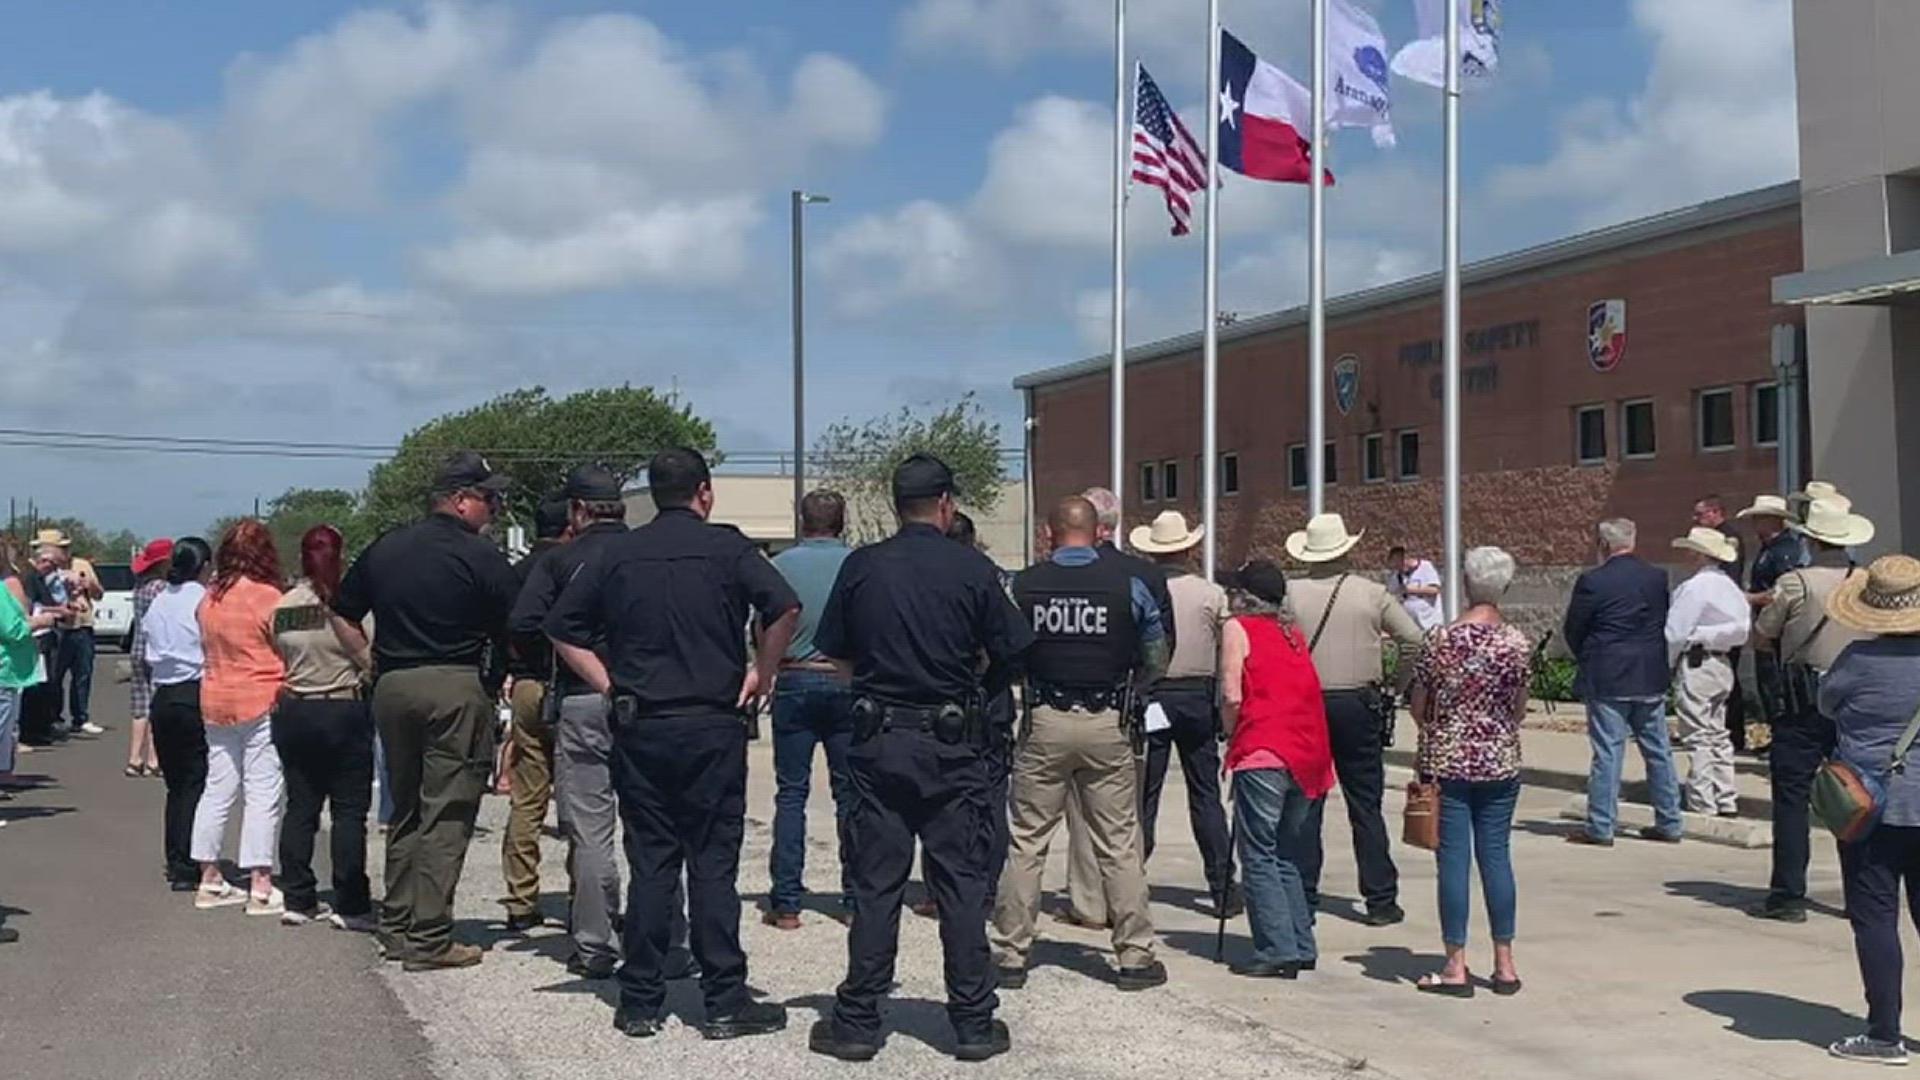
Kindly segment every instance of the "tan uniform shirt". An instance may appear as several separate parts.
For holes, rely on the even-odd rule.
[[[285,684],[289,691],[299,694],[333,693],[357,688],[363,680],[362,669],[339,639],[331,624],[331,613],[307,583],[301,582],[280,599],[273,615],[274,643],[286,665]]]
[[[1402,647],[1398,681],[1405,684],[1424,636],[1415,620],[1379,581],[1348,571],[1328,569],[1309,572],[1309,576],[1290,580],[1288,600],[1300,631],[1311,641],[1332,600],[1333,606],[1312,657],[1324,690],[1351,690],[1383,681],[1382,635],[1392,636]],[[1335,598],[1335,583],[1345,577]]]
[[[1864,636],[1825,616],[1827,598],[1845,579],[1849,571],[1841,566],[1815,566],[1790,571],[1779,578],[1775,585],[1770,603],[1759,610],[1754,623],[1754,635],[1775,642],[1776,654],[1783,663],[1803,663],[1825,673],[1846,647]]]
[[[1220,627],[1228,615],[1228,603],[1225,591],[1219,586],[1196,574],[1182,574],[1168,578],[1167,585],[1173,608],[1176,644],[1165,678],[1214,677],[1220,654]]]

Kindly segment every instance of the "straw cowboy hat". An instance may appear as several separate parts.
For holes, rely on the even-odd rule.
[[[1822,500],[1837,504],[1842,511],[1852,510],[1852,500],[1840,492],[1834,484],[1824,481],[1811,481],[1806,484],[1804,489],[1789,496],[1788,500],[1797,517],[1804,517],[1810,504]]]
[[[1796,516],[1790,507],[1786,498],[1781,496],[1763,494],[1756,497],[1752,505],[1740,511],[1736,516],[1742,519],[1762,516],[1775,517],[1791,520]]]
[[[1364,536],[1365,529],[1350,535],[1340,514],[1324,513],[1313,517],[1304,529],[1290,534],[1285,543],[1286,550],[1293,559],[1305,563],[1329,562],[1346,555]]]
[[[1875,560],[1864,573],[1854,573],[1834,590],[1827,602],[1827,611],[1834,621],[1852,629],[1874,634],[1920,634],[1920,560],[1904,555],[1890,555]]]
[[[1183,515],[1175,510],[1166,510],[1159,514],[1151,524],[1135,527],[1129,534],[1129,543],[1137,551],[1153,554],[1169,554],[1187,550],[1199,543],[1205,535],[1205,525],[1189,527]]]
[[[1735,539],[1709,527],[1694,526],[1686,536],[1672,540],[1672,547],[1696,552],[1722,563],[1731,562],[1739,557],[1739,545]]]
[[[1803,520],[1790,521],[1789,528],[1813,539],[1838,547],[1847,547],[1865,544],[1871,541],[1875,534],[1875,526],[1869,518],[1848,512],[1849,504],[1843,498],[1837,501],[1821,498],[1807,504]]]
[[[56,528],[40,529],[36,534],[34,542],[34,547],[54,546],[64,548],[71,547],[70,538],[61,530]]]

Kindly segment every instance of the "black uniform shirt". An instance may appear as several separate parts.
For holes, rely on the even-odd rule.
[[[480,665],[487,657],[489,644],[504,644],[506,623],[519,583],[503,552],[456,517],[436,511],[419,522],[389,531],[373,543],[355,562],[342,583],[332,609],[343,618],[358,625],[370,611],[375,617],[373,652],[377,669],[382,673],[430,665]]]
[[[615,692],[638,697],[642,714],[683,716],[733,711],[746,672],[746,628],[749,609],[756,610],[765,626],[799,605],[793,590],[761,552],[738,529],[706,523],[690,509],[663,510],[652,523],[606,541],[564,588],[545,621],[548,634],[557,641],[602,652]]]
[[[1810,565],[1810,554],[1802,537],[1794,532],[1784,530],[1764,545],[1751,566],[1750,592],[1770,593],[1781,576],[1790,571]]]
[[[522,634],[510,626],[510,648],[505,671],[515,678],[546,679],[553,668],[551,644],[543,633]],[[528,554],[512,566],[519,584],[519,594],[523,594],[537,567],[566,545],[562,540],[547,538],[536,540]]]
[[[886,541],[854,551],[843,564],[815,633],[815,645],[824,655],[853,663],[853,691],[886,701],[916,706],[963,702],[980,684],[976,674],[982,652],[993,667],[1003,668],[1033,643],[1033,634],[1007,596],[994,564],[978,551],[949,539],[929,524],[912,523]]]
[[[591,693],[590,688],[564,663],[554,664],[551,659],[551,645],[544,628],[546,618],[565,587],[583,565],[594,560],[611,541],[625,535],[628,530],[618,521],[600,521],[591,525],[571,542],[554,547],[534,557],[508,622],[516,655],[547,655],[549,663],[533,673],[535,677],[544,679],[557,670],[557,692],[563,696]],[[592,647],[604,658],[604,635],[596,635]]]

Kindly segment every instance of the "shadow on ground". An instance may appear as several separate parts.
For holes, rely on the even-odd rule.
[[[1718,881],[1682,880],[1663,883],[1669,895],[1693,900],[1709,905],[1740,910],[1759,904],[1768,897],[1768,889]],[[1845,910],[1810,900],[1805,904],[1808,911],[1839,918],[1845,918]]]
[[[1681,999],[1688,1005],[1724,1018],[1728,1021],[1727,1029],[1738,1035],[1763,1042],[1797,1042],[1823,1049],[1836,1041],[1864,1031],[1867,1024],[1863,1018],[1830,1005],[1810,1002],[1773,993],[1743,990],[1704,990],[1687,994]]]
[[[1374,946],[1363,953],[1344,956],[1341,961],[1359,966],[1362,976],[1372,980],[1392,984],[1413,983],[1422,975],[1440,970],[1445,965],[1445,957],[1438,953],[1422,953],[1400,946]]]
[[[954,1039],[945,1004],[924,999],[891,997],[881,1004],[881,1034],[883,1041],[895,1036],[902,1036],[919,1042],[943,1054],[951,1054],[954,1049]],[[785,1004],[790,1010],[809,1010],[815,1014],[814,1018],[790,1017],[789,1027],[803,1026],[810,1028],[815,1019],[829,1019],[836,1001],[832,994],[816,993],[788,1000]]]

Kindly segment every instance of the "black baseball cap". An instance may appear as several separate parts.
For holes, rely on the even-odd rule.
[[[566,498],[589,502],[609,502],[620,501],[624,496],[618,479],[611,470],[599,465],[587,464],[575,467],[567,475],[563,492]]]
[[[1225,575],[1224,585],[1250,594],[1259,599],[1275,605],[1284,603],[1287,595],[1287,579],[1282,569],[1270,560],[1256,559],[1246,563],[1238,570]]]
[[[916,453],[907,458],[894,471],[891,482],[894,500],[931,498],[954,493],[956,486],[952,471],[939,458],[927,453]]]
[[[511,483],[506,476],[495,471],[481,454],[471,451],[459,451],[450,456],[442,466],[436,478],[434,490],[443,494],[472,489],[502,493]]]

